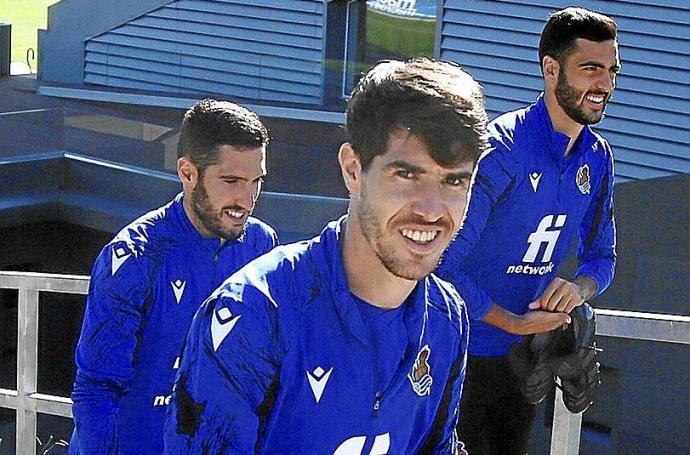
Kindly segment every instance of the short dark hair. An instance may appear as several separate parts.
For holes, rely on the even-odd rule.
[[[218,146],[229,145],[238,148],[255,148],[267,145],[269,141],[268,131],[259,118],[257,114],[243,107],[228,101],[219,101],[211,99],[203,99],[190,108],[185,114],[182,124],[177,149],[178,158],[187,157],[193,162],[201,174],[208,166],[218,163]]]
[[[541,67],[544,57],[549,56],[561,63],[566,59],[575,47],[575,40],[580,38],[596,42],[600,42],[617,39],[617,26],[615,21],[610,17],[579,7],[570,7],[555,12],[551,14],[542,32],[539,45],[539,62]]]
[[[386,152],[390,134],[396,130],[406,130],[421,139],[430,150],[432,158],[442,165],[452,165],[467,161],[475,162],[486,147],[486,130],[487,118],[481,86],[455,63],[439,61],[427,58],[415,58],[405,61],[383,61],[374,66],[359,82],[349,98],[346,111],[348,139],[360,160],[363,171],[367,169],[375,157]]]

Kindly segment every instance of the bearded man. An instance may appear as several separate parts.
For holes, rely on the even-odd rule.
[[[535,104],[500,116],[489,124],[489,149],[480,160],[473,179],[470,200],[462,229],[447,251],[437,271],[439,276],[454,283],[467,303],[471,319],[468,370],[461,408],[459,436],[471,454],[525,455],[535,411],[521,391],[521,380],[509,367],[508,352],[527,335],[549,331],[570,321],[569,313],[573,308],[602,293],[613,279],[616,256],[613,208],[613,159],[610,145],[588,126],[598,123],[613,92],[620,67],[616,23],[609,17],[580,8],[568,8],[551,14],[541,36],[539,54],[545,89]],[[573,277],[558,277],[559,268],[566,258],[570,244],[577,237],[578,268]]]
[[[278,243],[274,230],[251,215],[266,173],[265,161],[268,132],[256,114],[236,104],[207,99],[199,102],[187,111],[182,124],[178,146],[177,172],[184,190],[168,204],[144,215],[124,228],[102,250],[93,268],[82,331],[76,351],[77,375],[72,395],[75,428],[70,445],[70,454],[93,455],[113,454],[122,455],[161,454],[163,450],[163,427],[166,407],[169,402],[182,344],[192,317],[203,301],[230,275],[253,259],[271,250]]]

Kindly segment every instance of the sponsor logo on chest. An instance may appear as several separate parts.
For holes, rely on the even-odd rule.
[[[563,227],[567,219],[567,214],[560,214],[558,215],[547,215],[540,221],[535,231],[530,234],[527,239],[528,246],[522,259],[522,263],[508,266],[506,273],[511,274],[534,275],[542,276],[553,272],[556,266],[551,260]]]

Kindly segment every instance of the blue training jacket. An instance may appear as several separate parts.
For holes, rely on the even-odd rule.
[[[500,116],[489,124],[489,151],[480,158],[473,180],[469,202],[464,223],[458,235],[446,252],[437,272],[441,277],[455,284],[467,302],[472,320],[469,354],[480,356],[499,356],[507,354],[511,346],[523,339],[481,321],[490,308],[491,301],[516,314],[526,314],[529,303],[537,299],[556,276],[559,268],[566,258],[570,245],[577,236],[577,276],[586,275],[596,282],[598,295],[608,287],[613,277],[615,265],[615,228],[613,212],[613,158],[609,143],[585,126],[567,157],[565,153],[569,137],[553,129],[543,97],[535,105]]]
[[[226,241],[222,246],[219,238],[203,238],[185,215],[181,193],[172,202],[139,218],[123,229],[101,252],[94,264],[81,336],[76,351],[77,374],[73,392],[75,428],[69,450],[69,454],[94,455],[160,455],[163,451],[163,424],[183,341],[192,317],[201,304],[228,276],[253,259],[274,247],[277,242],[276,233],[268,226],[255,218],[249,218],[245,233],[239,240]]]
[[[461,387],[465,373],[468,320],[465,307],[454,288],[432,275],[420,281],[404,304],[402,316],[407,330],[407,347],[388,383],[377,383],[373,365],[379,360],[367,337],[367,331],[348,286],[341,251],[342,220],[330,223],[316,239],[280,247],[256,260],[228,279],[197,312],[188,334],[166,422],[165,454],[380,454],[454,454],[458,445],[455,431]]]

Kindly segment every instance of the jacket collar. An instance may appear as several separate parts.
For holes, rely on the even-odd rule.
[[[549,152],[552,157],[556,162],[563,163],[570,162],[572,158],[581,154],[590,149],[596,141],[596,137],[588,125],[583,128],[570,153],[566,156],[565,151],[570,140],[569,136],[555,130],[548,112],[542,92],[539,96],[535,104],[531,106],[530,110],[534,113],[534,127],[538,130],[540,134],[533,136],[539,140],[543,141],[543,145]]]
[[[324,279],[324,285],[330,288],[336,311],[341,322],[348,327],[349,331],[363,343],[368,344],[367,331],[351,293],[346,275],[342,253],[342,246],[345,224],[348,215],[344,215],[340,219],[331,222],[324,228],[317,241],[321,245],[323,255],[318,262],[323,268],[321,272]],[[424,324],[427,318],[427,307],[429,288],[429,277],[425,278],[419,281],[406,301],[404,311],[405,324],[408,328],[409,337],[414,340],[421,339]]]

